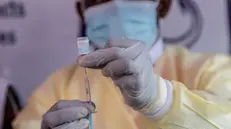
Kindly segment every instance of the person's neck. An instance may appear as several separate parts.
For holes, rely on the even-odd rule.
[[[156,42],[149,51],[149,52],[151,59],[152,63],[154,64],[157,60],[162,54],[164,50],[164,46],[162,38],[158,38],[158,40],[156,40]]]

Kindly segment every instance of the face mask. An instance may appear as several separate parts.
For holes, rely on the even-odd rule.
[[[112,1],[107,3],[89,8],[84,13],[86,25],[86,33],[88,37],[93,43],[97,48],[102,48],[105,46],[106,42],[109,38],[125,38],[138,40],[143,41],[146,45],[151,46],[154,42],[157,36],[157,19],[156,12],[157,2],[149,1]]]

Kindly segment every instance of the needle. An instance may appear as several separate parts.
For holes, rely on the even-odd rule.
[[[91,96],[90,85],[87,73],[87,69],[85,68],[84,67],[85,75],[85,85],[86,95],[87,101],[90,101],[91,103]]]
[[[87,101],[91,102],[91,96],[90,85],[87,73],[87,69],[85,68],[84,67],[85,77],[85,85],[86,95]],[[89,129],[93,129],[93,125],[92,114],[89,114],[89,120],[90,124],[89,125]]]

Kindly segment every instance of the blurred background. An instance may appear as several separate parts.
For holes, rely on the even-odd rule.
[[[0,0],[0,77],[5,78],[0,81],[0,94],[4,94],[4,84],[11,84],[15,87],[21,103],[23,105],[34,89],[52,72],[61,67],[75,62],[77,53],[76,37],[79,33],[79,17],[75,12],[74,4],[76,0]],[[199,9],[199,12],[203,20],[203,25],[197,39],[190,48],[191,51],[202,52],[229,53],[231,47],[230,42],[230,37],[229,32],[230,28],[229,17],[229,0],[192,0]],[[180,0],[173,0],[173,5],[168,16],[161,21],[161,32],[164,37],[176,37],[183,34],[190,27],[190,17],[187,13],[183,13],[179,3]],[[0,107],[4,103],[0,101]]]

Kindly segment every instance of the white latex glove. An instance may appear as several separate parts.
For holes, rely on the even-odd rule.
[[[119,87],[124,98],[126,103],[130,106],[137,110],[141,109],[154,101],[157,93],[156,88],[156,76],[153,71],[153,67],[150,59],[149,54],[147,49],[143,43],[139,41],[126,39],[112,39],[108,43],[110,47],[103,49],[98,50],[82,57],[79,60],[79,65],[83,67],[98,69],[102,69],[102,74],[106,77],[110,77],[113,81],[115,85]]]
[[[89,114],[94,112],[95,110],[95,106],[92,102],[88,102],[77,100],[61,100],[52,106],[43,116],[42,122],[41,129],[88,129],[89,127],[89,123],[88,116]]]

